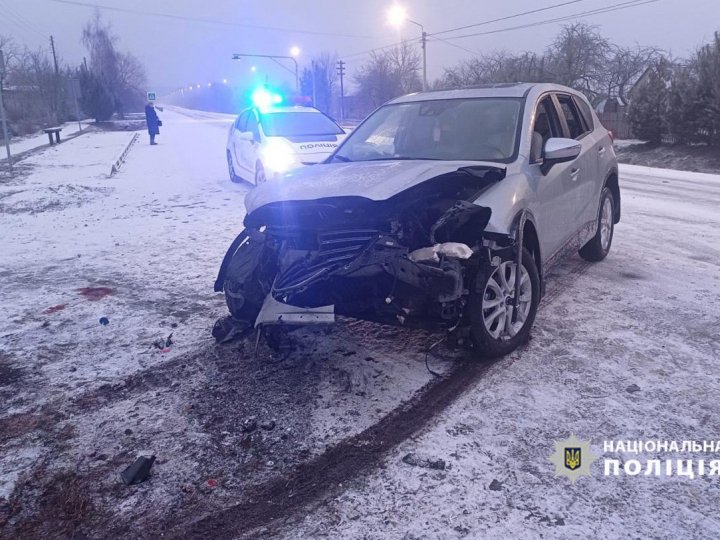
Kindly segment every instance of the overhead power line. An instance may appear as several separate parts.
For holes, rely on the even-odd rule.
[[[632,0],[621,3],[564,16],[511,27],[467,34],[456,36],[451,36],[444,38],[447,40],[453,40],[505,32],[515,30],[528,28],[575,19],[579,17],[589,16],[607,13],[631,8],[647,4],[655,3],[662,0]],[[428,35],[433,37],[433,34]]]
[[[556,4],[522,12],[507,16],[472,24],[454,28],[441,31],[430,34],[435,36],[443,34],[450,33],[471,28],[508,20],[545,11],[585,1],[587,0],[571,0]]]
[[[47,0],[51,2],[110,11],[165,18],[168,19],[197,22],[235,27],[249,28],[262,30],[301,34],[353,38],[361,38],[365,39],[374,38],[375,36],[327,32],[306,30],[241,23],[225,20],[186,16],[168,13],[147,11],[87,2],[83,2],[76,0]]]
[[[22,31],[46,38],[47,34],[38,29],[38,27],[23,17],[17,12],[11,9],[9,5],[3,5],[2,7],[5,12],[5,20],[13,25]]]
[[[427,34],[428,38],[442,41],[446,44],[476,55],[479,53],[452,43],[450,40],[500,33],[522,29],[575,19],[581,17],[597,15],[627,9],[638,6],[658,2],[662,0],[629,0],[624,2],[590,10],[583,11],[572,14],[515,26],[456,36],[445,36],[441,38],[437,37],[438,34],[444,34],[454,32],[466,28],[489,24],[497,21],[484,21],[460,27]],[[346,59],[361,56],[388,49],[401,45],[405,41],[401,41],[363,51],[341,56]],[[558,4],[527,12],[520,13],[502,18],[503,20],[558,7],[565,4]]]

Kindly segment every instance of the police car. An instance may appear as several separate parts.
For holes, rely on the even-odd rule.
[[[255,106],[242,112],[232,125],[228,136],[226,154],[230,178],[233,182],[248,181],[257,185],[295,168],[319,163],[326,159],[337,147],[345,136],[345,131],[331,119],[320,111],[312,107],[298,106]]]

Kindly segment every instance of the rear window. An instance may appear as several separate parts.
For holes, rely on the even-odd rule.
[[[266,136],[276,136],[285,137],[319,135],[337,135],[343,133],[342,129],[328,117],[321,113],[295,112],[276,112],[263,114],[261,118],[261,123]]]
[[[569,136],[574,139],[578,139],[585,135],[589,131],[583,118],[571,96],[561,94],[557,96],[560,105],[561,111],[566,120],[568,127],[570,131]]]
[[[578,106],[581,114],[589,131],[593,131],[594,127],[592,113],[589,105],[585,100],[575,96],[574,100]]]

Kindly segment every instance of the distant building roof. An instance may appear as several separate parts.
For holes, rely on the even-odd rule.
[[[622,98],[618,97],[610,97],[604,99],[597,104],[595,108],[597,113],[612,112],[616,112],[617,108],[624,107],[628,104]]]

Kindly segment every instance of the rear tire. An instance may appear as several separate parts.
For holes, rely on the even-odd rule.
[[[534,322],[540,297],[540,280],[533,256],[527,249],[523,248],[520,299],[518,306],[519,315],[513,323],[512,318],[512,300],[514,296],[516,263],[514,259],[504,258],[499,267],[491,267],[488,271],[480,273],[477,277],[474,290],[470,295],[466,312],[470,319],[470,335],[478,357],[493,358],[507,355],[529,339],[529,335]]]
[[[587,261],[596,262],[602,261],[607,255],[611,248],[614,231],[615,201],[612,193],[609,188],[605,187],[601,193],[600,206],[598,217],[597,230],[595,236],[579,250],[579,255]]]
[[[228,164],[228,168],[230,179],[233,183],[238,183],[243,180],[235,173],[233,160],[229,149],[226,153],[227,162]]]

